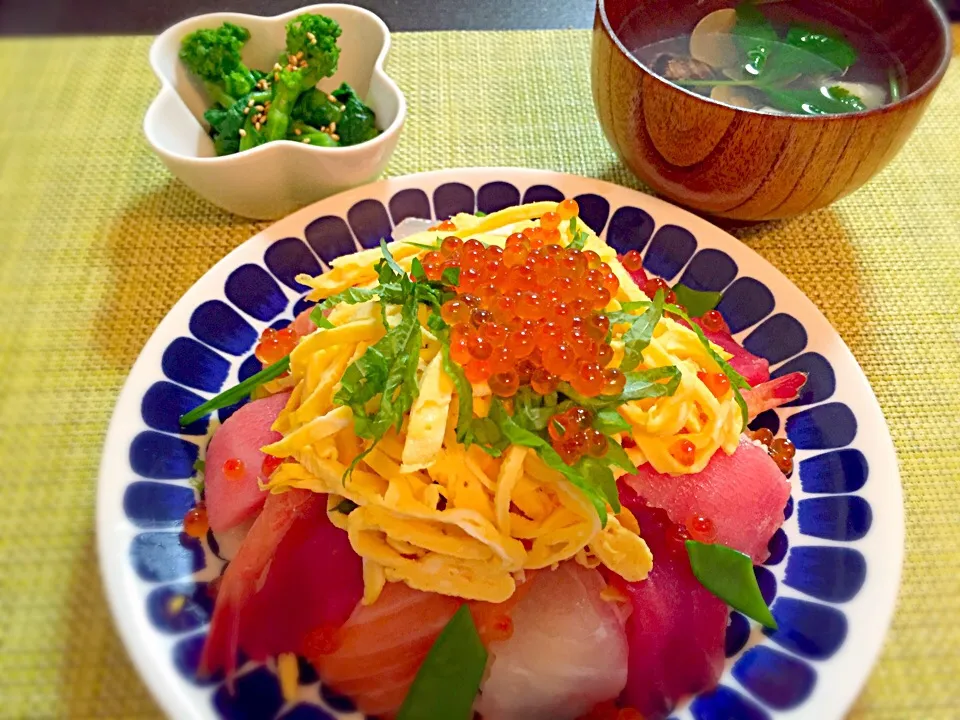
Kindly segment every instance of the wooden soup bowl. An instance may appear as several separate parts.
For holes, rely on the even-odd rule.
[[[872,111],[830,116],[781,116],[728,106],[668,83],[631,55],[630,50],[692,31],[697,22],[709,12],[738,5],[738,0],[598,0],[592,42],[592,87],[595,106],[606,138],[632,172],[663,196],[708,215],[743,221],[781,219],[822,208],[863,186],[899,152],[924,113],[947,68],[951,53],[949,24],[934,0],[843,0],[844,10],[823,8],[817,19],[847,30],[852,16],[877,32],[903,63],[908,79],[907,93],[897,102]]]

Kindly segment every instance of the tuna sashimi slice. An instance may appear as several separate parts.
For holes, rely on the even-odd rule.
[[[251,599],[242,613],[240,629],[240,647],[251,658],[258,661],[285,652],[304,653],[306,639],[311,631],[318,629],[338,629],[350,616],[363,594],[362,561],[352,548],[346,532],[334,526],[327,517],[325,497],[323,502],[311,502],[310,512],[299,515],[282,539],[270,563],[263,586]]]
[[[237,555],[227,568],[222,578],[218,592],[210,631],[204,647],[200,665],[201,672],[209,674],[224,668],[229,682],[235,669],[240,640],[242,615],[249,602],[265,579],[265,574],[285,536],[301,518],[315,517],[319,510],[326,510],[326,496],[303,490],[296,490],[282,494],[269,496],[263,510],[252,526]]]
[[[289,393],[282,393],[248,403],[239,409],[216,430],[207,449],[204,475],[205,499],[210,527],[216,533],[224,532],[253,517],[264,504],[267,494],[259,489],[258,480],[265,455],[259,449],[282,438],[281,434],[270,429],[289,397]],[[224,463],[233,457],[243,463],[241,476],[234,478],[227,477],[223,470]]]
[[[325,654],[306,653],[324,682],[336,691],[350,697],[364,714],[390,717],[399,709],[422,663],[440,632],[463,602],[456,598],[415,590],[401,583],[388,583],[377,600],[370,606],[358,605],[338,634],[333,652]]]
[[[763,412],[774,409],[797,399],[807,380],[807,374],[800,372],[794,372],[757,385],[751,389],[742,391],[742,395],[747,405],[749,416],[751,420]]]
[[[600,597],[607,584],[598,571],[584,568],[572,561],[566,561],[555,570],[543,570],[530,582],[531,588],[512,611],[513,633],[508,639],[490,644],[487,671],[475,708],[485,720],[570,720],[579,717],[600,702],[616,698],[627,683],[627,640],[624,629],[624,615],[618,612],[616,604]]]
[[[621,696],[622,705],[637,708],[647,720],[665,717],[683,696],[711,688],[717,683],[724,664],[724,644],[727,619],[727,606],[703,587],[694,577],[683,545],[664,512],[647,506],[630,487],[620,482],[620,501],[637,517],[643,535],[654,556],[653,568],[646,581],[627,584],[614,575],[610,578],[630,599],[632,612],[626,623],[626,634],[629,648],[627,685]]]
[[[658,473],[648,463],[641,466],[637,475],[626,476],[625,481],[652,506],[665,509],[673,522],[683,525],[693,516],[702,516],[711,520],[718,531],[714,542],[726,545],[747,554],[757,563],[763,562],[769,554],[767,543],[783,522],[783,511],[792,487],[763,447],[759,447],[743,436],[740,443],[733,455],[717,452],[702,472],[690,475],[672,476]]]

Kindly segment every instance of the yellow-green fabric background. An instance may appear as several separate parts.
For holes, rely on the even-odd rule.
[[[158,87],[146,61],[150,38],[115,38],[0,41],[0,391],[0,717],[152,717],[160,714],[129,662],[109,616],[99,578],[94,540],[95,488],[102,440],[120,386],[148,336],[174,302],[220,257],[264,226],[222,213],[174,180],[152,154],[141,133],[142,115]],[[880,661],[851,716],[855,718],[957,718],[960,714],[960,68],[955,62],[922,125],[898,159],[867,187],[830,209],[800,218],[737,232],[742,240],[774,263],[820,307],[853,350],[879,397],[899,453],[907,516],[906,561],[898,610]],[[409,100],[409,120],[388,174],[461,166],[514,165],[570,172],[637,186],[606,144],[594,117],[589,86],[589,34],[585,31],[400,34],[389,67]]]

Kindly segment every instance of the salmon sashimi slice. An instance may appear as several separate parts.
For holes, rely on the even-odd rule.
[[[247,403],[227,419],[215,432],[207,449],[204,474],[205,499],[210,527],[216,533],[226,532],[256,515],[264,504],[266,493],[260,490],[258,482],[265,454],[259,449],[282,438],[281,434],[270,428],[288,400],[290,393],[281,393]],[[239,460],[242,464],[240,474],[228,477],[224,470],[226,460]]]
[[[666,510],[672,522],[684,526],[692,517],[701,516],[710,519],[716,529],[715,542],[731,547],[750,556],[758,564],[769,556],[768,541],[784,521],[783,510],[791,491],[791,486],[764,447],[760,447],[742,436],[737,450],[730,456],[718,451],[703,471],[694,474],[675,476],[658,473],[648,463],[641,466],[637,475],[625,476],[624,481],[652,506]]]
[[[244,610],[265,579],[265,575],[284,537],[300,518],[314,516],[319,509],[326,511],[326,496],[303,490],[296,490],[281,494],[268,496],[263,510],[252,526],[233,561],[229,564],[221,580],[210,631],[201,656],[200,674],[209,674],[224,668],[229,682],[235,670],[240,642],[241,618]]]
[[[336,649],[329,653],[308,655],[324,682],[333,689],[351,697],[361,711],[368,715],[389,717],[399,709],[422,663],[437,637],[462,603],[461,599],[415,590],[401,583],[388,583],[377,600],[370,606],[358,605],[337,635]]]

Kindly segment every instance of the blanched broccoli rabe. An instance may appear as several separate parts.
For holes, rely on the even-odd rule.
[[[179,56],[189,70],[202,79],[208,92],[213,100],[224,108],[228,108],[253,90],[258,78],[244,64],[241,58],[241,51],[250,36],[249,31],[230,23],[224,23],[219,29],[199,29],[183,39]]]
[[[376,137],[375,114],[345,82],[332,95],[316,88],[317,82],[336,73],[340,51],[336,42],[342,30],[334,20],[320,15],[302,14],[287,24],[286,48],[273,68],[266,72],[246,68],[240,54],[250,35],[246,29],[226,22],[218,29],[199,30],[187,36],[182,42],[180,57],[188,69],[202,79],[214,105],[205,115],[217,154],[224,155],[243,151],[267,142],[283,139],[327,147],[354,145]]]
[[[334,97],[316,89],[313,89],[303,94],[296,103],[292,116],[294,120],[300,120],[315,127],[323,127],[340,122],[343,113],[340,102]]]
[[[286,136],[290,120],[290,115],[298,98],[305,92],[314,88],[322,78],[331,76],[336,70],[340,52],[336,41],[341,33],[339,25],[331,19],[322,16],[305,14],[287,24],[287,34],[286,51],[274,68],[274,95],[266,121],[264,132],[267,141],[281,139]]]

